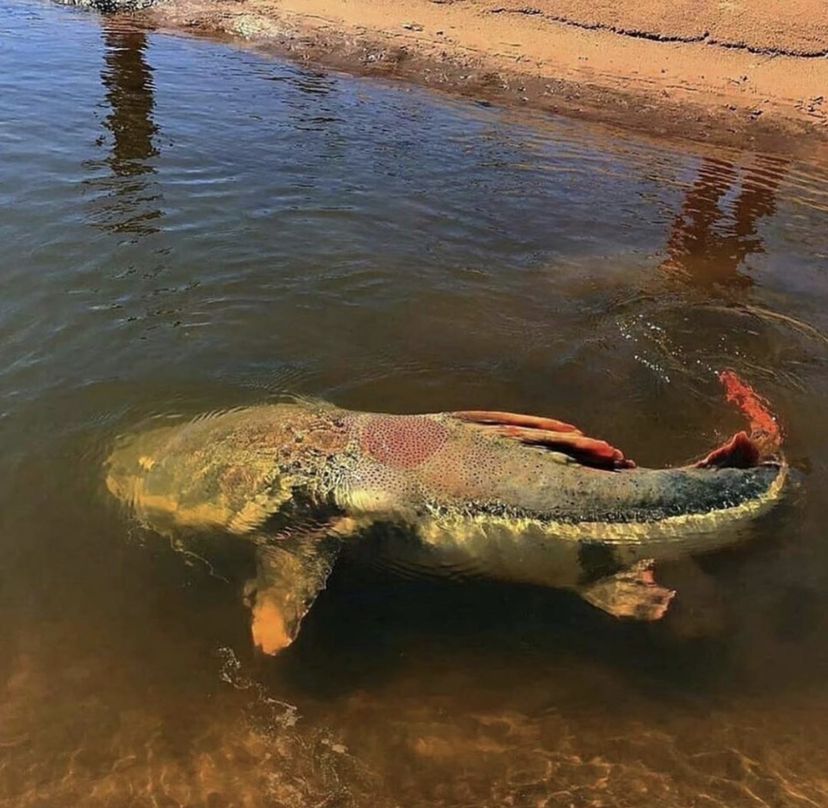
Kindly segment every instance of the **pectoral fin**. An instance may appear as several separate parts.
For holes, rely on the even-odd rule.
[[[651,560],[643,560],[613,575],[602,578],[579,589],[581,596],[592,605],[616,617],[629,618],[645,621],[655,621],[663,617],[676,593],[657,584],[654,579]]]
[[[252,634],[254,645],[267,655],[275,655],[290,645],[298,634],[302,620],[309,610],[318,594],[325,586],[339,552],[341,533],[334,525],[299,535],[293,535],[289,538],[261,544],[257,549],[257,575],[249,588],[248,601],[252,611]]]

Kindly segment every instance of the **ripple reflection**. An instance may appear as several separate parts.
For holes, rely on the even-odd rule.
[[[104,48],[104,66],[101,72],[101,79],[111,111],[102,123],[110,137],[102,136],[97,143],[102,146],[109,142],[111,152],[103,162],[111,173],[107,176],[95,179],[93,183],[103,194],[96,202],[92,217],[96,225],[110,232],[144,236],[158,232],[158,220],[163,215],[160,207],[161,191],[153,179],[156,170],[151,161],[160,154],[157,144],[159,129],[154,117],[154,92],[153,69],[146,58],[147,32],[106,18],[102,25]]]
[[[789,161],[771,156],[757,156],[754,164],[740,170],[734,163],[714,157],[704,157],[695,182],[688,190],[683,204],[671,227],[666,248],[668,256],[661,266],[663,271],[683,282],[706,289],[716,286],[732,289],[745,289],[753,285],[753,279],[739,270],[751,255],[764,252],[764,247],[758,231],[759,220],[772,215],[776,208],[775,196]]]

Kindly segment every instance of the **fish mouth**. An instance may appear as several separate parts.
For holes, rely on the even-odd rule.
[[[139,458],[143,457],[136,446],[136,439],[134,437],[127,439],[120,439],[119,443],[106,460],[104,466],[106,472],[105,483],[108,490],[114,497],[123,502],[128,503],[134,501],[134,494],[137,486],[143,477],[144,470]]]
[[[173,427],[160,427],[143,433],[118,436],[110,455],[104,463],[106,489],[117,499],[127,505],[134,506],[140,502],[147,476],[160,461],[172,431]]]

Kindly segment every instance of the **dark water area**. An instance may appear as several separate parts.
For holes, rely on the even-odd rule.
[[[51,5],[0,0],[0,806],[828,806],[828,398],[828,167],[802,159],[651,142],[565,119],[534,119],[402,86],[315,72],[211,43],[164,36]],[[679,593],[672,613],[654,626],[618,622],[566,593],[480,581],[409,580],[354,564],[339,566],[292,648],[274,660],[254,654],[238,585],[219,570],[132,523],[106,493],[101,465],[116,437],[150,415],[189,414],[273,399],[286,389],[359,409],[397,412],[492,408],[553,415],[611,440],[644,465],[675,464],[697,456],[741,426],[739,415],[726,405],[714,373],[733,367],[774,403],[799,483],[744,547],[659,571]]]

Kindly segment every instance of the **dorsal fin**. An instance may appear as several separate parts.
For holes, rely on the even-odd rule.
[[[579,435],[584,434],[576,427],[568,423],[555,419],[524,414],[500,411],[476,410],[469,411],[459,411],[452,413],[455,417],[475,423],[508,426],[524,427],[528,428],[553,431],[559,433],[575,433]]]
[[[636,464],[624,456],[623,452],[605,441],[587,436],[575,426],[555,419],[509,412],[476,410],[452,412],[454,417],[499,435],[517,440],[525,444],[548,448],[568,455],[584,465],[607,469],[633,468]]]

